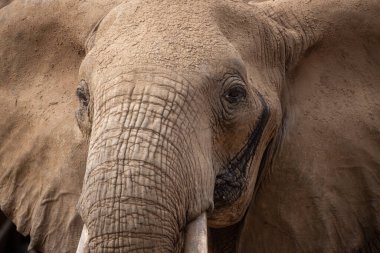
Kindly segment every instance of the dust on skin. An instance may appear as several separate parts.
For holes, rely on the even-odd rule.
[[[80,194],[85,170],[88,145],[77,126],[75,115],[78,106],[75,96],[75,90],[84,73],[93,73],[92,78],[83,77],[91,84],[112,78],[117,73],[130,66],[149,68],[148,64],[190,73],[208,73],[222,62],[237,58],[247,69],[248,81],[268,102],[272,117],[267,125],[278,127],[273,142],[276,149],[269,151],[267,166],[260,174],[260,186],[254,193],[254,199],[244,214],[244,219],[233,225],[237,218],[222,208],[218,217],[217,208],[209,218],[210,224],[228,228],[210,229],[210,244],[216,252],[264,252],[345,252],[356,250],[367,252],[376,251],[378,243],[379,185],[379,85],[380,76],[379,65],[379,5],[374,1],[277,1],[255,1],[253,8],[237,1],[182,1],[161,9],[166,0],[142,9],[142,1],[131,1],[116,8],[118,1],[77,2],[73,1],[42,1],[38,3],[10,1],[0,1],[0,20],[5,23],[0,28],[0,107],[5,109],[0,110],[0,207],[17,226],[20,232],[31,235],[31,247],[50,253],[58,248],[75,253],[83,223],[74,209]],[[232,145],[236,155],[247,139],[248,133],[238,143],[232,138],[221,139],[219,143]],[[267,132],[262,139],[267,141],[257,149],[261,154],[251,162],[258,167],[261,163],[261,158],[271,139]],[[123,24],[123,17],[141,12],[133,21]],[[218,16],[207,15],[207,4],[218,10]],[[105,67],[94,74],[92,67],[97,64]],[[180,9],[170,23],[168,13],[173,13]],[[194,15],[181,15],[187,7]],[[107,30],[107,24],[115,26],[113,31]],[[128,37],[122,34],[125,29],[131,32]],[[107,56],[100,62],[100,52]],[[254,116],[259,119],[260,112],[255,112]],[[173,37],[177,38],[176,43],[171,43]],[[92,34],[94,26],[101,23]],[[135,59],[126,63],[125,58]],[[243,198],[250,200],[250,193]],[[223,168],[221,161],[216,167]]]

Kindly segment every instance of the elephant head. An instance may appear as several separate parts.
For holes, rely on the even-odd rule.
[[[75,251],[83,227],[78,252],[207,252],[249,252],[346,251],[373,246],[377,239],[380,186],[376,185],[380,160],[375,156],[379,149],[379,106],[376,99],[379,94],[379,23],[380,5],[374,1],[298,1],[282,0],[246,3],[242,1],[148,1],[143,0],[78,2],[77,1],[8,2],[0,9],[1,31],[0,51],[2,67],[0,71],[2,116],[0,140],[4,143],[0,149],[0,207],[15,223],[22,233],[31,235],[31,247],[50,253],[58,248],[68,252]],[[72,100],[75,87],[79,105]],[[359,199],[368,201],[359,206]]]

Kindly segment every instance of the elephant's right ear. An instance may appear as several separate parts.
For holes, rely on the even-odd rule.
[[[83,89],[76,92],[80,99],[80,104],[75,94],[77,87],[84,87],[82,82],[78,85],[78,70],[85,53],[84,45],[87,37],[99,19],[107,13],[117,1],[0,1],[0,208],[16,225],[21,234],[32,236],[30,247],[43,252],[75,252],[82,228],[82,224],[75,208],[81,190],[82,180],[84,174],[87,149],[87,143],[77,124],[77,115],[80,127],[88,130],[84,97],[87,91]]]

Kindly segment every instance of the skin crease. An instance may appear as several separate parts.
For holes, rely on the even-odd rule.
[[[208,211],[209,252],[377,252],[379,224],[379,149],[380,109],[378,103],[380,74],[379,6],[373,1],[258,1],[252,5],[237,1],[133,1],[82,3],[66,1],[26,3],[14,1],[1,4],[0,19],[5,25],[0,28],[0,80],[0,105],[2,109],[0,125],[0,207],[24,235],[31,234],[31,247],[44,252],[75,252],[83,224],[75,211],[75,205],[89,232],[89,248],[91,252],[181,252],[187,223]],[[246,178],[237,198],[220,207],[214,201],[214,187],[216,179],[243,148],[263,117],[266,107],[268,117],[258,138],[257,146],[246,171]],[[244,99],[236,104],[229,103],[225,97],[234,85],[241,85],[246,92]],[[78,84],[79,110],[73,94]]]

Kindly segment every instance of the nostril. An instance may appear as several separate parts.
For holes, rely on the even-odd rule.
[[[84,225],[82,231],[82,232],[77,249],[76,253],[89,253],[88,240],[88,231],[86,225]]]

